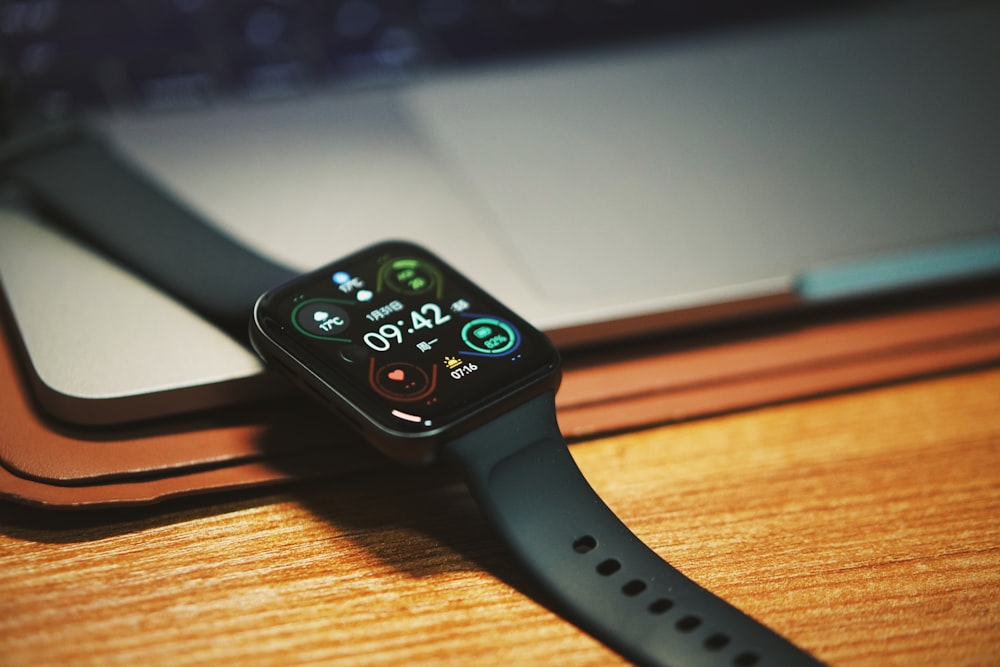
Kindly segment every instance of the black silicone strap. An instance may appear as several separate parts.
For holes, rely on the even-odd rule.
[[[23,137],[5,145],[0,156],[0,173],[20,184],[35,206],[56,218],[62,225],[159,288],[166,290],[244,343],[252,305],[261,293],[298,275],[245,248],[165,192],[93,134],[77,126],[68,126]]]
[[[461,467],[477,501],[507,543],[535,577],[552,609],[634,662],[645,665],[702,666],[821,665],[816,659],[681,574],[635,537],[594,492],[577,467],[562,438],[555,417],[554,392],[548,392],[445,446],[446,453]]]

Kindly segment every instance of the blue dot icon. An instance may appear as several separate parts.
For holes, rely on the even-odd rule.
[[[332,279],[335,284],[341,285],[349,281],[352,277],[346,272],[342,271],[338,271],[333,274]]]

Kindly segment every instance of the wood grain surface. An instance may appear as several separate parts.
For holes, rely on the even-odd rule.
[[[50,512],[0,503],[0,666],[48,665],[604,665],[621,663],[619,658],[524,595],[528,582],[484,526],[463,487],[447,472],[390,469],[359,475],[356,479],[175,502],[153,508],[87,513]],[[778,406],[574,444],[571,449],[591,483],[621,517],[660,554],[698,581],[833,665],[1000,665],[1000,370],[993,369]]]

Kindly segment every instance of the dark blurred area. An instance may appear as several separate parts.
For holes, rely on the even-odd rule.
[[[502,60],[689,34],[816,12],[832,12],[890,3],[858,0],[801,3],[787,0],[564,0],[127,0],[1,0],[0,5],[0,91],[5,131],[19,118],[62,119],[82,111],[122,108],[155,111],[197,108],[225,98],[255,101],[293,97],[333,86],[365,86],[405,81],[435,70],[480,65]]]

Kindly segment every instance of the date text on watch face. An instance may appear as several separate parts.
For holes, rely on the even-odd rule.
[[[456,271],[417,246],[403,243],[387,243],[368,249],[301,278],[266,296],[258,306],[269,335],[348,401],[382,425],[394,431],[414,433],[440,428],[553,370],[557,356],[547,338]]]

